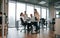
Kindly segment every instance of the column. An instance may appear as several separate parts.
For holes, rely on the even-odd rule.
[[[50,4],[49,7],[49,15],[50,19],[55,18],[55,11],[54,4]]]

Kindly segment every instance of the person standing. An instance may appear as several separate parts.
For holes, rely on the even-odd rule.
[[[36,20],[39,21],[40,21],[40,16],[37,10],[38,9],[34,9],[34,15]]]
[[[40,25],[39,27],[38,23],[40,20],[40,16],[38,12],[37,13],[37,9],[34,9],[34,14],[36,23],[35,21],[34,24],[36,26],[36,30],[37,32],[40,28]]]

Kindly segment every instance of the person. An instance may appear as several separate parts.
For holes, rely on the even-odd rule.
[[[40,21],[40,16],[37,10],[38,9],[34,9],[34,12],[35,20],[38,21],[33,24],[36,26],[36,30],[37,32],[40,28],[40,26],[38,26],[38,22]]]
[[[37,9],[34,9],[34,15],[36,20],[39,21],[40,21],[40,16],[38,12],[37,13]]]
[[[28,17],[27,17],[25,13],[24,15],[22,11],[20,14],[20,18],[22,18],[24,22],[26,22]]]
[[[24,18],[25,20],[28,19],[28,16],[25,10],[24,13]]]
[[[20,14],[20,18],[22,18],[25,23],[24,16],[23,12],[22,11]]]
[[[34,25],[35,26],[35,30],[37,33],[39,29],[39,25],[38,27],[36,20],[35,22],[35,16],[34,16],[31,14],[30,13],[31,19],[31,25]]]
[[[30,13],[31,20],[30,18],[31,22],[35,22],[35,17],[31,14]]]
[[[27,11],[24,11],[24,15],[28,17],[27,13],[25,12]]]
[[[27,24],[27,29],[28,33],[29,33],[31,29],[30,30],[31,24],[31,23],[26,22],[27,20],[23,18],[25,17],[23,13],[21,11],[20,18],[22,18],[24,27],[26,27]]]
[[[26,20],[25,21],[23,12],[20,13],[20,17],[23,21],[23,24],[25,24]]]

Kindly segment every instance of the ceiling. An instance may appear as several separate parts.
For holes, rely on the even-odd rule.
[[[54,7],[58,9],[60,9],[60,0],[9,0],[12,1],[22,2],[33,3],[31,4],[36,4],[44,6],[49,6],[50,4],[54,4]],[[42,1],[43,1],[47,2],[44,4],[40,4],[38,3]]]

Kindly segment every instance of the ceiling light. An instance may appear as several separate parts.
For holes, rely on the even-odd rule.
[[[45,4],[46,2],[45,1],[41,1],[41,2],[38,3],[40,4]]]
[[[60,8],[60,6],[56,6],[55,8]]]

